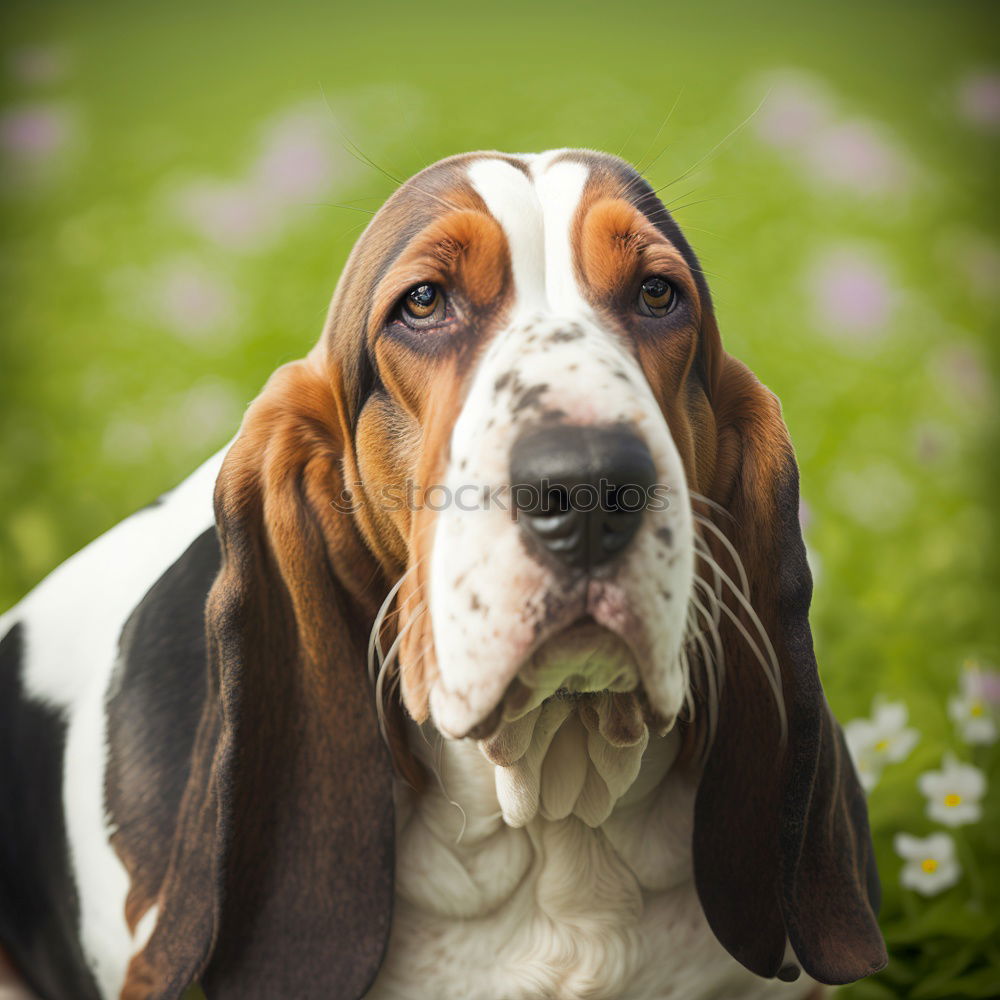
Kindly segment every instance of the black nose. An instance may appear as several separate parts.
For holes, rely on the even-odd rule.
[[[633,538],[641,522],[655,478],[654,463],[647,446],[634,432],[619,428],[562,426],[533,431],[516,441],[511,458],[512,501],[520,524],[532,540],[567,566],[586,570],[598,566],[619,555]]]

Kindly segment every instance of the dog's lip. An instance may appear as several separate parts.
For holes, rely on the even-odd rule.
[[[648,634],[646,622],[632,611],[624,594],[616,585],[593,579],[588,586],[587,605],[588,616],[597,624],[619,638],[629,649],[636,663],[641,664],[649,660]]]
[[[634,693],[640,686],[639,669],[631,647],[617,632],[602,625],[589,614],[583,614],[536,645],[525,659],[497,703],[486,717],[469,731],[468,736],[480,740],[491,737],[503,724],[518,720],[552,698],[575,699],[601,692]],[[596,669],[587,671],[593,656],[598,657]]]
[[[438,728],[448,739],[468,738],[482,739],[491,735],[503,723],[512,688],[516,689],[525,667],[542,648],[556,640],[583,643],[589,637],[613,637],[627,649],[636,667],[637,678],[641,678],[643,658],[649,654],[646,644],[646,624],[631,612],[626,594],[612,581],[592,579],[583,583],[582,594],[576,587],[569,593],[552,592],[548,616],[537,624],[533,639],[522,654],[516,667],[504,672],[510,678],[496,696],[496,700],[478,714],[477,720],[471,724],[451,725],[446,718],[435,712],[435,720]],[[443,700],[461,696],[442,687],[436,694]],[[636,687],[641,687],[637,679]]]
[[[547,630],[537,643],[533,646],[496,704],[483,719],[468,730],[466,737],[478,740],[488,739],[505,720],[505,709],[509,706],[512,694],[518,687],[522,690],[528,690],[523,683],[523,675],[541,649],[553,641],[565,641],[569,644],[582,645],[590,638],[600,635],[607,635],[610,631],[596,622],[590,614],[583,614],[565,626],[554,631]],[[563,685],[546,697],[577,697],[581,692],[572,692]]]

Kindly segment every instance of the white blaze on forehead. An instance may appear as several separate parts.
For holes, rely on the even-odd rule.
[[[510,249],[516,309],[522,313],[546,308],[568,314],[590,311],[577,283],[571,236],[573,224],[589,174],[585,164],[569,161],[549,163],[560,151],[535,157],[524,157],[532,177],[506,161],[487,159],[476,161],[469,168],[469,179],[503,229]]]
[[[691,521],[681,460],[640,366],[617,334],[605,328],[588,304],[577,279],[573,227],[590,171],[584,163],[559,159],[560,152],[522,158],[529,173],[499,159],[483,159],[469,165],[469,179],[505,232],[511,257],[513,306],[508,325],[496,335],[479,362],[453,431],[445,484],[455,497],[461,487],[475,486],[477,495],[508,484],[511,446],[527,429],[552,420],[581,425],[621,424],[633,428],[649,447],[660,481],[674,491],[669,509],[649,512],[597,604],[617,631],[645,632],[640,644],[649,652],[639,669],[654,706],[666,716],[678,711],[684,692],[676,657],[683,635],[692,563]],[[561,629],[588,610],[588,581],[568,583],[529,555],[507,508],[463,510],[453,504],[438,514],[430,561],[429,604],[439,676],[431,690],[431,710],[437,726],[447,735],[461,735],[492,711],[525,659],[553,626]]]
[[[564,160],[551,166],[543,159],[533,165],[533,173],[544,214],[545,250],[545,277],[547,297],[550,308],[557,313],[592,312],[581,293],[577,280],[571,233],[589,173],[583,164]]]
[[[531,180],[523,171],[502,160],[485,159],[474,162],[469,169],[470,181],[504,231],[510,249],[513,282],[519,305],[531,304],[537,307],[544,302],[544,254],[545,238],[541,205]]]

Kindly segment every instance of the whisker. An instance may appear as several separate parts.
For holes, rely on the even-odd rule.
[[[686,178],[711,157],[728,141],[749,124],[752,119],[757,115],[767,99],[766,94],[756,108],[742,121],[713,146],[710,150],[697,160],[685,171],[673,180],[656,189],[656,193]]]
[[[735,523],[735,518],[724,506],[697,492],[689,489],[689,495],[692,499],[704,504],[710,508],[716,511]]]
[[[313,203],[305,203],[310,207],[330,207],[352,211],[365,214],[372,217],[378,213],[375,211],[344,203],[315,202]]]
[[[643,162],[650,153],[658,141],[663,130],[672,117],[685,90],[682,86],[668,111],[662,120],[652,140],[648,145],[641,158],[636,162],[635,167],[637,173],[642,174],[652,168],[669,147],[669,143],[663,147],[657,155],[650,162],[643,165]]]
[[[764,627],[750,601],[750,596],[748,592],[739,588],[724,570],[720,567],[711,554],[701,552],[702,558],[711,563],[725,584],[729,587],[731,592],[737,599],[751,618],[752,622],[758,630],[768,652],[770,663],[778,677],[780,678],[780,670],[777,657],[765,628]]]
[[[684,686],[685,692],[682,709],[686,715],[686,719],[689,723],[693,723],[696,714],[695,701],[693,694],[693,685],[690,679],[690,666],[686,646],[682,645],[677,657],[677,661],[684,679]]]
[[[749,582],[742,559],[729,539],[715,523],[699,514],[693,513],[695,520],[701,525],[711,531],[724,547],[732,559],[739,575],[743,592],[749,599],[750,593]]]
[[[699,558],[703,558],[707,568],[711,571],[713,578],[712,582],[714,603],[713,608],[713,620],[717,626],[721,619],[720,614],[717,609],[717,602],[722,600],[723,585],[717,564],[714,562],[711,551],[708,547],[707,543],[700,534],[695,533],[694,538],[695,551]]]
[[[773,660],[766,657],[739,617],[728,605],[725,601],[720,601],[718,606],[722,612],[732,623],[740,633],[760,665],[773,695],[778,713],[780,726],[780,739],[783,746],[787,736],[787,720],[783,695],[783,684],[779,666],[767,633],[752,607],[735,588],[733,583],[724,572],[720,571],[730,588],[731,592],[739,601],[755,626]],[[696,584],[707,585],[696,578]]]
[[[711,655],[703,634],[699,633],[695,637],[695,641],[701,652],[705,676],[708,687],[707,701],[708,717],[708,746],[714,739],[717,729],[719,705],[721,693],[721,674],[723,666],[722,662]]]
[[[715,655],[711,657],[721,668],[724,664],[724,649],[718,629],[719,620],[714,613],[709,611],[692,592],[689,599],[696,609],[702,616],[705,622],[705,629],[699,629],[695,636],[703,641],[705,632],[711,636]],[[710,598],[714,608],[718,601],[717,596],[700,577],[696,577],[694,582],[700,585],[703,593]]]
[[[677,205],[672,205],[670,209],[671,213],[676,213],[698,205],[718,200],[719,200],[724,196],[711,196],[705,198],[692,201]]]
[[[391,671],[396,659],[400,647],[406,635],[413,626],[421,617],[426,605],[422,603],[407,623],[400,629],[389,650],[381,662],[375,682],[375,705],[381,736],[388,746],[388,737],[385,721],[385,709],[384,684],[387,673]]]
[[[369,638],[367,660],[370,683],[374,684],[376,679],[376,668],[375,663],[376,653],[380,666],[384,661],[384,656],[381,644],[381,631],[390,605],[407,578],[418,567],[419,561],[407,569],[400,577],[390,590],[376,614]]]
[[[468,818],[465,810],[461,804],[450,796],[444,783],[442,771],[442,761],[444,746],[444,737],[437,732],[437,744],[435,748],[427,737],[425,725],[418,727],[426,745],[431,752],[432,758],[436,755],[431,767],[441,792],[446,801],[458,809],[462,817],[462,824],[454,843],[456,847],[463,838],[467,828]]]

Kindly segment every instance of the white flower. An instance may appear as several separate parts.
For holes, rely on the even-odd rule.
[[[942,770],[923,773],[918,780],[918,786],[927,799],[927,816],[948,826],[958,826],[978,821],[982,813],[980,801],[986,791],[986,780],[982,771],[971,765],[961,763],[948,753],[944,758]]]
[[[917,731],[907,727],[908,711],[903,702],[888,702],[875,699],[872,718],[855,719],[847,723],[844,729],[846,741],[863,787],[868,791],[875,787],[886,764],[900,762],[908,756],[919,737]]]
[[[935,895],[955,884],[960,878],[961,868],[955,857],[955,846],[952,837],[946,833],[937,833],[923,839],[900,833],[894,839],[894,846],[897,853],[906,862],[901,871],[900,880],[903,886],[927,896]]]
[[[949,715],[958,728],[963,739],[970,744],[990,745],[997,741],[998,689],[1000,685],[1000,674],[993,670],[983,670],[977,662],[970,661],[965,664],[961,685],[962,691],[949,699],[948,708]]]

